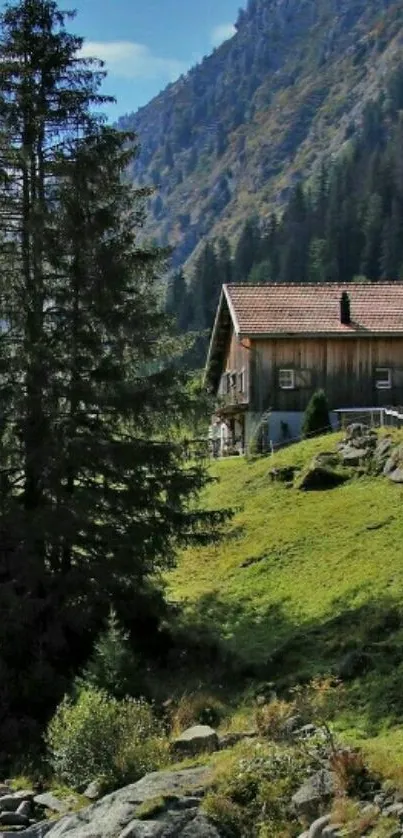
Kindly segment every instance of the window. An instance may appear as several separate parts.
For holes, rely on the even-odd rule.
[[[377,368],[375,371],[375,383],[376,389],[391,389],[392,385],[392,378],[391,369],[387,368]]]
[[[244,393],[245,391],[245,372],[243,369],[238,375],[238,392],[240,393]]]
[[[295,371],[290,369],[279,369],[279,387],[284,390],[289,389],[295,389]]]
[[[232,372],[229,374],[230,382],[230,389],[232,390],[236,390],[237,376],[236,372]]]

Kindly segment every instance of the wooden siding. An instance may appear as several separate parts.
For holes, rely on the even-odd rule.
[[[259,340],[252,343],[250,352],[251,372],[251,401],[254,408],[259,411],[269,408],[284,411],[304,410],[311,395],[317,388],[323,388],[327,394],[330,407],[403,405],[403,338],[390,338],[363,337],[359,338],[303,338]],[[375,368],[389,368],[392,372],[392,388],[382,390],[375,387]],[[291,369],[295,371],[295,390],[280,390],[278,378],[280,369]]]
[[[242,372],[244,372],[244,387],[245,401],[248,401],[249,397],[250,375],[250,341],[246,339],[240,341],[237,337],[233,331],[227,347],[222,373],[219,391],[221,395],[223,393],[222,384],[225,373],[236,372],[238,376]]]

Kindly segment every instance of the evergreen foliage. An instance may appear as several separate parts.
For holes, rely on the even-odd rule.
[[[158,617],[164,602],[156,580],[160,571],[173,565],[177,545],[207,540],[224,515],[197,512],[190,503],[207,479],[201,463],[191,464],[174,431],[177,424],[196,407],[197,400],[177,370],[176,352],[160,302],[160,279],[169,255],[140,239],[149,189],[134,189],[124,176],[137,152],[135,136],[106,126],[96,110],[106,101],[98,92],[104,74],[98,62],[76,57],[83,41],[67,32],[65,24],[72,15],[60,11],[53,0],[19,0],[2,15],[0,43],[0,157],[2,176],[0,191],[1,331],[0,338],[0,609],[2,616],[0,631],[0,737],[3,760],[11,757],[17,741],[26,750],[88,654],[112,606],[134,635],[140,652],[151,648],[151,634],[158,641]]]
[[[325,392],[322,390],[317,390],[312,396],[307,406],[304,416],[302,427],[302,437],[307,438],[323,434],[327,432],[331,431],[331,427],[329,415],[329,407]]]
[[[143,693],[140,687],[139,666],[139,661],[134,654],[129,634],[123,630],[117,618],[115,610],[111,610],[105,630],[101,634],[95,644],[93,652],[77,683],[78,687],[90,687],[106,693],[110,696],[120,699],[130,695],[139,695]]]

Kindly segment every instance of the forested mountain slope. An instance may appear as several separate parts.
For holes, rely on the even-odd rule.
[[[175,261],[177,265],[189,260],[204,238],[215,238],[224,233],[232,242],[236,240],[245,219],[254,214],[267,217],[274,208],[284,206],[295,183],[308,177],[320,164],[336,155],[361,125],[365,105],[387,89],[389,77],[396,69],[403,40],[403,0],[249,0],[247,8],[239,13],[236,35],[135,114],[127,115],[120,120],[120,126],[133,128],[139,133],[142,151],[132,170],[134,181],[142,183],[153,183],[160,188],[152,201],[148,232],[160,241],[175,244]]]

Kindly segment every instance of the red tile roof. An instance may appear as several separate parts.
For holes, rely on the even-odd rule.
[[[259,286],[243,285],[228,285],[223,288],[236,333],[244,336],[324,334],[339,336],[368,332],[377,333],[403,333],[403,282],[367,283],[301,285],[268,284]],[[351,308],[351,325],[343,325],[340,321],[340,301],[343,290],[348,292]]]

